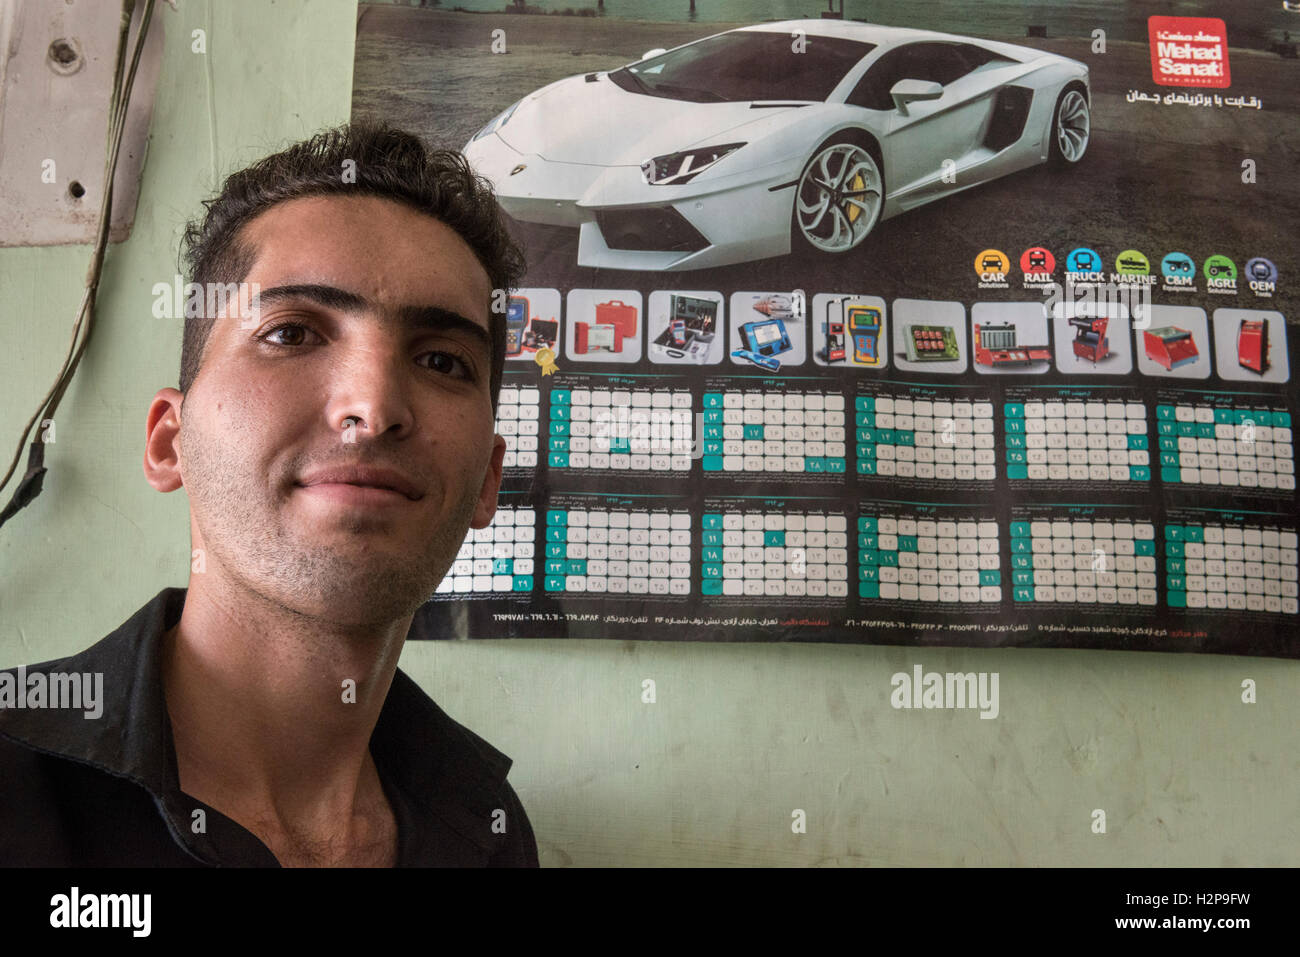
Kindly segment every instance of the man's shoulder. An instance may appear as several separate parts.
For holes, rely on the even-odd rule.
[[[392,685],[376,729],[377,737],[401,749],[419,749],[420,753],[437,759],[430,766],[487,783],[504,781],[513,760],[467,727],[451,717],[408,675],[399,668],[395,672]],[[426,745],[434,745],[433,751],[427,750]]]
[[[197,862],[172,841],[149,793],[135,781],[65,755],[50,752],[0,733],[0,822],[0,866],[192,866]]]
[[[492,866],[537,866],[537,852],[534,834],[519,797],[506,778],[513,760],[469,728],[447,715],[410,677],[398,668],[372,742],[372,751],[394,774],[421,814],[431,815],[477,847]]]
[[[2,733],[4,713],[0,713],[0,777],[5,783],[0,791],[0,866],[69,864],[66,850],[51,832],[66,813],[64,798],[67,792],[61,781],[60,761]]]
[[[170,840],[153,798],[164,777],[163,733],[158,718],[164,713],[161,690],[153,679],[157,653],[157,640],[169,617],[178,617],[186,590],[167,587],[115,629],[79,653],[0,670],[0,782],[0,863],[60,863],[191,862]],[[124,833],[132,835],[129,849],[119,842]]]
[[[105,713],[103,695],[105,680],[102,664],[105,649],[99,647],[119,636],[115,633],[101,639],[83,651],[63,657],[0,669],[0,741],[12,748],[62,755],[69,752],[76,757],[85,757],[88,741],[96,738]],[[110,716],[108,724],[117,724]]]
[[[151,725],[162,707],[161,689],[157,687],[158,639],[170,618],[179,617],[186,589],[165,588],[117,627],[76,654],[0,670],[0,735],[22,745],[113,769],[129,752],[125,741],[144,723]]]
[[[8,676],[0,690],[18,686],[14,683],[21,677],[38,674],[69,673],[76,671],[84,665],[89,655],[92,659],[99,646],[113,638],[117,633],[116,631],[98,639],[92,644],[78,652],[56,658],[30,663],[26,663],[0,668],[0,677]],[[13,707],[0,706],[0,720],[7,713],[13,711]]]

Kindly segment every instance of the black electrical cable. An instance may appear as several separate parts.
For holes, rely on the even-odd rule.
[[[101,203],[96,239],[86,279],[86,290],[75,322],[68,353],[55,383],[25,427],[10,465],[0,483],[0,490],[7,485],[19,462],[23,445],[36,422],[52,418],[75,373],[93,332],[95,299],[101,275],[111,222],[113,183],[123,137],[130,97],[152,17],[154,0],[145,0],[141,23],[124,81],[123,72],[127,63],[125,55],[130,26],[137,0],[124,0],[118,37],[114,83],[110,103],[109,137],[105,169],[105,188]],[[44,463],[44,441],[38,437],[31,442],[27,468],[10,501],[0,513],[0,527],[40,494],[47,469]]]

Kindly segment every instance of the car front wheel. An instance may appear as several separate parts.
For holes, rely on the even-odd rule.
[[[844,253],[858,246],[872,230],[879,218],[884,196],[883,177],[875,160],[863,146],[850,140],[825,144],[808,162],[798,182],[794,202],[792,232],[799,245],[828,253]]]
[[[1091,127],[1089,107],[1083,91],[1075,86],[1065,90],[1058,99],[1054,116],[1050,150],[1050,162],[1057,167],[1071,167],[1081,161],[1089,144]]]

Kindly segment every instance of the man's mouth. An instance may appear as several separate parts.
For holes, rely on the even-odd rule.
[[[362,504],[372,502],[378,504],[391,500],[419,501],[423,496],[423,492],[413,480],[395,470],[373,467],[351,466],[318,470],[301,478],[296,485],[314,494],[324,495],[337,500]]]
[[[363,486],[344,483],[318,483],[310,486],[300,486],[299,490],[310,497],[328,501],[335,504],[354,508],[404,506],[415,504],[413,500],[401,493],[393,490],[371,486]]]

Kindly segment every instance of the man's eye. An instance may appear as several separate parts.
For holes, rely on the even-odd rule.
[[[426,354],[429,358],[429,368],[441,373],[458,375],[463,378],[473,378],[467,363],[454,354],[446,352],[432,352]]]
[[[303,344],[305,334],[310,331],[306,326],[296,323],[282,323],[272,328],[257,338],[274,345],[290,346]],[[288,330],[288,341],[278,340],[272,338]]]
[[[286,348],[306,344],[306,335],[316,335],[308,326],[298,323],[281,323],[261,334],[258,339],[272,345]],[[438,351],[425,354],[430,358],[428,368],[445,375],[453,375],[465,379],[474,379],[470,363],[451,353]]]

